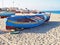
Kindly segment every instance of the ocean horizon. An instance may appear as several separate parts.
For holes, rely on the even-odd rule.
[[[60,11],[44,11],[46,12],[50,12],[54,14],[60,14]]]

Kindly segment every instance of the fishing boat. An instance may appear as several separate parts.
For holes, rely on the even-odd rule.
[[[21,27],[21,29],[26,28],[32,28],[40,25],[46,22],[47,21],[49,21],[50,17],[50,16],[45,15],[41,14],[38,14],[34,15],[31,16],[29,15],[21,16],[16,16],[7,18],[6,25],[6,29],[16,29],[16,28],[20,29]]]
[[[0,18],[4,18],[9,17],[12,15],[16,15],[15,14],[14,12],[9,12],[4,11],[0,12]]]

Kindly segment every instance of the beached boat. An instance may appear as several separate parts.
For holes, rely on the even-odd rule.
[[[14,12],[10,12],[2,11],[4,12],[0,12],[0,18],[4,18],[9,17],[12,15],[16,15],[15,14]]]
[[[18,28],[19,29],[28,28],[32,28],[40,25],[49,20],[50,17],[42,14],[38,15],[40,14],[36,15],[28,16],[30,15],[24,16],[19,16],[11,17],[7,18],[6,25],[6,29],[14,29]]]

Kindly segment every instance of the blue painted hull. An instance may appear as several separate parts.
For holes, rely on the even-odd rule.
[[[15,13],[11,12],[2,12],[1,11],[0,16],[8,16],[15,15]]]
[[[35,16],[18,16],[7,18],[6,25],[6,26],[10,26],[16,28],[30,28],[38,26],[44,23],[48,18],[47,16],[43,15],[34,15],[37,16],[43,17],[44,20],[36,20],[36,22],[32,23],[14,23],[18,21],[15,20],[21,18],[19,19],[27,18],[31,18]],[[8,21],[9,20],[11,21]]]

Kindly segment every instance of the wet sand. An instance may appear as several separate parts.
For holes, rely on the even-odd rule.
[[[52,14],[49,22],[41,25],[42,26],[39,26],[34,28],[28,29],[24,29],[26,30],[20,31],[20,33],[19,34],[15,34],[3,33],[4,32],[0,31],[0,45],[60,45],[60,15],[56,14]],[[4,22],[6,22],[4,20],[6,19],[0,19],[0,29],[6,30],[4,29],[6,29],[5,26],[6,26]]]

